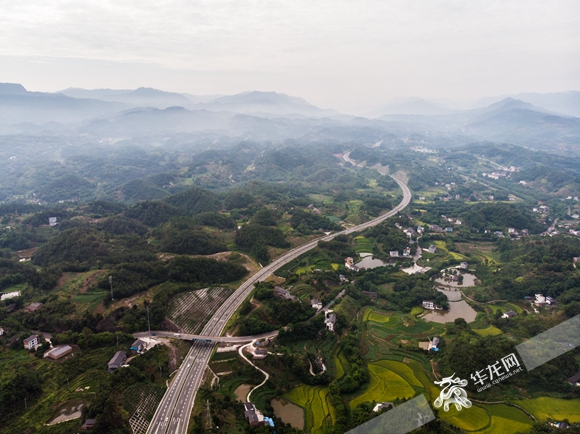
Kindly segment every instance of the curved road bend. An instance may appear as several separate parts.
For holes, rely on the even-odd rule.
[[[163,397],[147,430],[147,434],[186,434],[196,393],[200,385],[215,343],[194,343],[181,365],[177,373]],[[351,228],[313,240],[306,244],[293,249],[256,273],[240,286],[215,313],[203,329],[200,334],[207,336],[220,336],[230,318],[253,289],[254,283],[265,279],[277,269],[317,246],[319,240],[328,241],[339,235],[353,233],[377,225],[407,207],[411,199],[411,193],[408,187],[401,181],[393,177],[403,191],[403,200],[392,210],[373,220]]]

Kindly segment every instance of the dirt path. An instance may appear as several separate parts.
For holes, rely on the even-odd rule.
[[[256,390],[262,386],[267,382],[269,378],[269,374],[265,371],[258,367],[249,360],[243,353],[244,348],[254,344],[257,340],[253,340],[253,341],[247,344],[240,347],[238,351],[240,355],[245,361],[264,374],[265,378],[260,384],[255,387],[250,391],[248,393],[246,398],[248,402],[251,402],[251,394]]]

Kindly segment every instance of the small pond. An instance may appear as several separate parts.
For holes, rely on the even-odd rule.
[[[475,321],[477,313],[466,301],[461,299],[461,292],[457,290],[446,290],[436,289],[440,292],[444,293],[449,300],[450,309],[447,311],[433,311],[424,316],[425,321],[430,321],[440,323],[454,322],[455,319],[462,318],[468,323]]]
[[[247,396],[249,392],[253,387],[253,385],[247,384],[242,384],[236,388],[234,392],[234,393],[237,397],[238,400],[242,402],[246,402],[247,400]]]
[[[274,414],[279,418],[285,423],[289,423],[293,427],[303,431],[304,427],[304,409],[284,399],[276,398],[271,401],[271,404],[274,410]]]
[[[451,281],[451,279],[439,278],[435,279],[436,282],[443,285],[454,287],[470,287],[475,285],[476,277],[475,275],[468,273],[462,273],[463,277],[463,281],[461,284],[457,282]]]
[[[361,256],[362,260],[355,264],[359,267],[367,269],[371,269],[383,266],[394,265],[379,259],[373,257],[371,253],[362,253],[358,256]]]

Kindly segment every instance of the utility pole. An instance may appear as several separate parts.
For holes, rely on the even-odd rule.
[[[27,411],[27,398],[24,398],[25,404],[25,408]]]
[[[112,302],[114,300],[113,287],[113,277],[111,276],[109,276],[109,280],[111,292],[111,298]]]
[[[211,416],[209,400],[208,398],[207,403],[207,420],[206,429],[212,430]]]

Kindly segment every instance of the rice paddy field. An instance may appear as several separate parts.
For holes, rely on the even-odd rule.
[[[568,419],[571,423],[580,422],[580,399],[568,400],[549,397],[540,397],[537,398],[515,401],[513,403],[523,408],[535,416],[540,421],[545,421],[549,418],[555,420]]]
[[[330,427],[335,423],[335,415],[334,408],[330,405],[329,390],[327,387],[302,385],[284,395],[283,398],[301,407],[305,410],[305,431],[314,434],[323,434],[329,431]]]
[[[484,406],[491,418],[489,425],[487,428],[480,432],[484,434],[508,434],[520,432],[524,432],[531,428],[533,423],[529,417],[524,413],[516,408],[502,404],[490,405]]]

